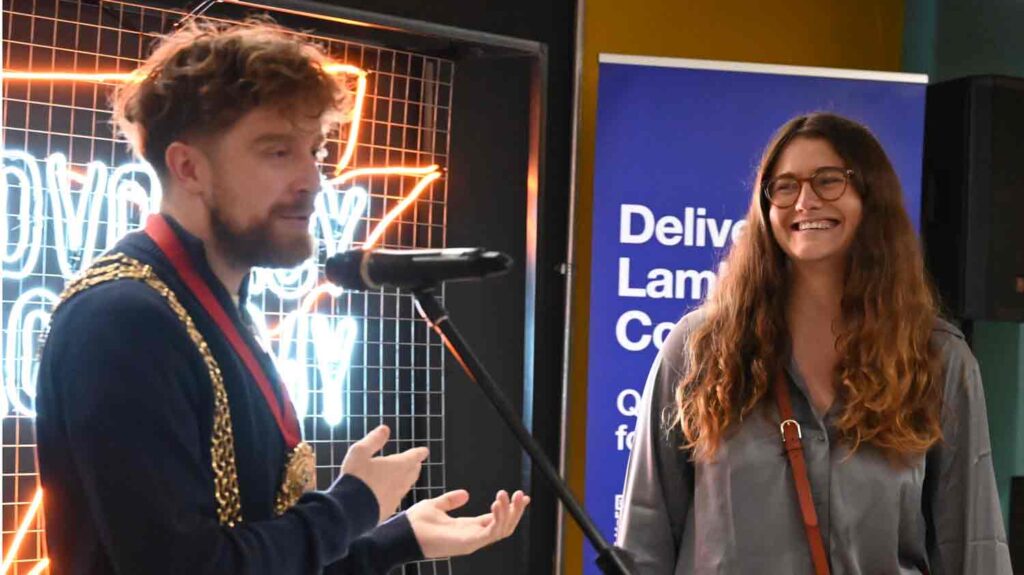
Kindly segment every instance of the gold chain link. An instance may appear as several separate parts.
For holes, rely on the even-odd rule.
[[[212,466],[219,524],[233,527],[243,521],[242,515],[232,426],[227,394],[221,371],[204,338],[174,293],[155,273],[150,266],[122,254],[115,254],[97,259],[84,274],[72,281],[62,293],[57,308],[78,293],[97,285],[122,279],[142,281],[160,294],[185,327],[190,338],[201,354],[210,377],[214,394],[214,417],[211,442]]]
[[[290,453],[287,461],[283,480],[275,499],[274,513],[279,516],[293,506],[304,493],[314,489],[316,484],[315,453],[311,445],[302,440]]]

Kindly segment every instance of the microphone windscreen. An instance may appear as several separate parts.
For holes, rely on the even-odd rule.
[[[361,273],[363,260],[369,253],[362,250],[350,250],[333,255],[325,261],[325,275],[330,282],[338,286],[348,289],[363,290],[374,289],[375,286],[366,285]]]

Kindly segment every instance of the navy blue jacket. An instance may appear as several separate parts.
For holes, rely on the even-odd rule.
[[[278,427],[254,379],[205,311],[180,280],[171,265],[147,235],[137,231],[126,236],[112,250],[149,264],[175,293],[206,340],[222,372],[230,409],[244,522],[233,528],[218,524],[210,449],[214,402],[212,386],[202,357],[163,297],[141,281],[120,280],[96,286],[72,298],[55,312],[41,358],[36,402],[39,469],[44,491],[48,552],[54,574],[313,574],[384,573],[396,565],[422,557],[408,520],[403,514],[377,527],[378,505],[368,486],[354,476],[340,476],[327,491],[308,493],[288,512],[276,518],[272,510],[288,452]],[[279,378],[270,358],[254,340],[248,323],[207,264],[202,243],[168,218],[197,268],[271,377]],[[246,297],[244,284],[239,302]]]

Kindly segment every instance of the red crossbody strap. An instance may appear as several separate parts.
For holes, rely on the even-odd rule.
[[[784,446],[789,460],[808,544],[816,575],[828,575],[830,572],[828,559],[821,534],[808,477],[802,442],[802,432],[793,415],[788,385],[784,374],[780,372],[773,387],[776,402],[781,420],[780,429]]]
[[[170,262],[182,280],[214,321],[254,378],[275,420],[288,448],[293,449],[302,439],[294,408],[285,389],[281,389],[283,403],[278,401],[272,389],[270,381],[251,349],[245,342],[232,321],[205,281],[199,275],[180,240],[162,215],[154,214],[148,218],[144,231],[156,244]]]

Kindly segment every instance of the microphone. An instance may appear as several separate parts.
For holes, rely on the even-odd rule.
[[[368,250],[359,249],[342,252],[328,258],[325,264],[326,277],[331,283],[348,289],[369,290],[387,287],[414,290],[434,287],[442,282],[478,279],[503,273],[508,270],[513,260],[506,254],[478,248],[421,249],[415,250],[392,250],[388,249]]]

